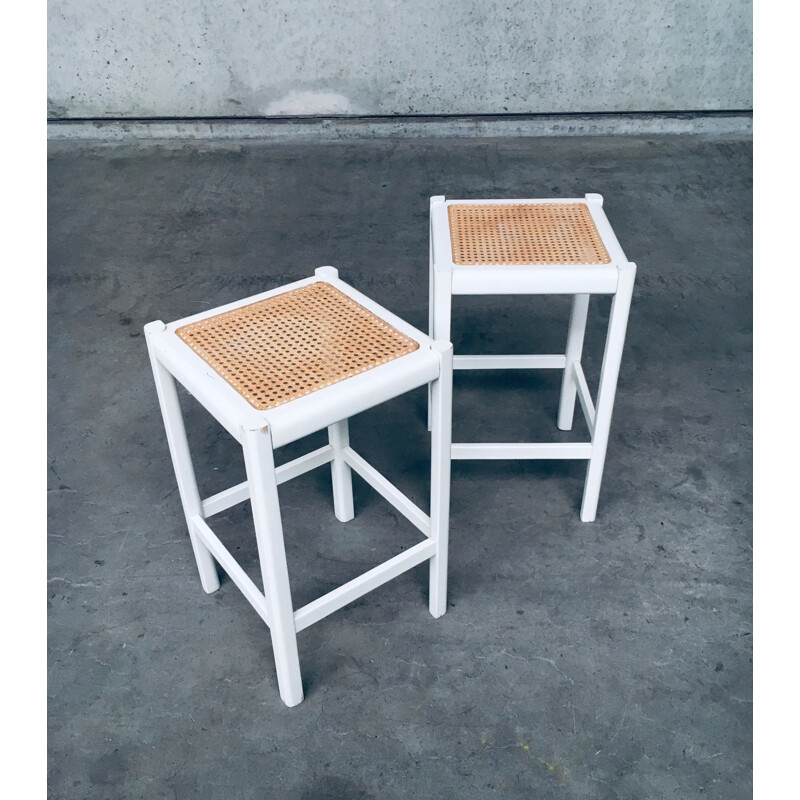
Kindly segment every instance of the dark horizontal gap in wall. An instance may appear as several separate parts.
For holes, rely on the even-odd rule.
[[[581,118],[634,117],[690,119],[704,117],[724,117],[752,115],[752,109],[726,110],[627,111],[601,112],[566,112],[523,114],[499,114],[381,115],[318,115],[261,117],[247,116],[219,116],[213,117],[191,116],[137,117],[84,117],[48,118],[47,123],[178,123],[182,122],[197,123],[284,123],[314,123],[329,120],[345,122],[401,122],[405,121],[426,122],[461,120],[479,121],[484,120],[531,120],[549,118]]]

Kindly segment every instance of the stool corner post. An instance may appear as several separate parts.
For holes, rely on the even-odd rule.
[[[598,502],[598,496],[594,495],[591,497],[585,495],[580,512],[580,518],[582,522],[591,523],[596,520],[596,513]]]
[[[602,195],[598,193],[586,193],[585,198],[587,202],[602,207],[604,199]]]
[[[617,289],[612,302],[612,308],[611,317],[615,316],[619,318],[617,326],[621,324],[623,338],[627,325],[627,321],[632,298],[637,268],[635,262],[625,262],[619,266]]]
[[[272,436],[272,430],[270,424],[269,419],[263,415],[256,412],[240,423],[240,430],[242,434],[242,441],[246,438],[252,438],[252,436],[260,433],[267,434],[269,439],[270,448],[273,449]]]
[[[632,285],[635,279],[637,270],[637,266],[635,262],[626,261],[626,262],[620,264],[618,268],[619,274],[619,285],[626,281]]]
[[[451,302],[449,298],[452,293],[452,283],[453,267],[452,262],[448,259],[443,260],[434,260],[432,270],[432,278],[434,285],[432,290],[434,306],[434,315],[436,314],[437,306],[443,302],[443,296],[447,298],[448,307]]]
[[[160,320],[157,320],[146,323],[143,328],[143,331],[148,338],[159,333],[163,333],[166,329],[166,326],[164,322]]]
[[[298,685],[294,685],[290,687],[280,688],[280,695],[282,700],[287,707],[294,707],[302,703],[304,697],[302,683]]]
[[[452,361],[452,347],[450,340],[452,297],[452,269],[449,263],[432,262],[431,268],[430,285],[429,336],[434,340],[435,345],[445,343],[449,347]],[[432,430],[432,389],[429,388],[428,407],[428,430]]]
[[[325,265],[327,266],[322,266],[315,269],[315,276],[321,278],[327,278],[338,279],[339,275],[338,269],[329,265]]]
[[[441,360],[448,358],[452,361],[453,353],[453,345],[448,339],[435,339],[431,345],[431,349],[438,354]]]
[[[152,334],[148,334],[148,347],[158,400],[164,425],[170,455],[193,551],[198,569],[202,587],[206,593],[214,593],[220,585],[215,562],[210,550],[200,539],[194,527],[193,516],[202,516],[202,502],[200,497],[174,377],[158,359],[149,340]]]
[[[445,203],[446,199],[444,195],[438,195],[436,196],[431,196],[429,200],[431,207]]]
[[[260,428],[242,424],[241,429],[247,479],[250,487],[250,499],[265,598],[269,609],[270,629],[279,690],[283,702],[290,707],[299,704],[303,699],[303,693],[293,608],[280,509],[277,478],[275,470],[272,436],[268,424],[263,424]]]
[[[626,335],[635,275],[635,264],[627,263],[620,270],[620,277],[616,293],[612,301],[605,347],[597,392],[594,429],[592,439],[592,454],[588,464],[584,489],[584,497],[581,510],[581,519],[585,522],[594,522],[603,476],[616,391]]]
[[[452,432],[452,398],[453,348],[449,342],[437,341],[433,345],[440,358],[440,373],[438,378],[431,383],[431,516],[431,537],[436,545],[436,550],[430,561],[429,594],[429,611],[436,619],[446,613],[449,533],[450,487]]]
[[[586,294],[576,294],[573,298],[565,354],[565,365],[562,380],[557,420],[557,427],[561,430],[572,430],[577,389],[574,365],[580,363],[582,355],[588,312],[590,295]]]
[[[163,368],[160,361],[156,356],[156,341],[161,334],[165,333],[167,329],[165,324],[160,320],[155,320],[144,325],[143,330],[145,337],[145,342],[153,370],[154,374],[158,372],[159,368]],[[158,378],[156,375],[156,383],[158,389]]]
[[[333,449],[334,456],[331,462],[331,471],[334,506],[334,514],[339,522],[348,522],[355,518],[352,482],[352,471],[344,458],[344,450],[349,447],[349,420],[345,419],[328,426],[329,443]]]

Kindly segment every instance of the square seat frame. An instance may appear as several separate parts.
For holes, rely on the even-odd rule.
[[[558,428],[566,431],[572,429],[576,396],[580,403],[590,435],[590,442],[566,443],[452,443],[451,456],[457,460],[490,459],[579,459],[588,460],[580,517],[587,522],[595,520],[608,442],[612,414],[637,265],[628,261],[603,210],[603,197],[591,192],[582,198],[541,199],[448,200],[443,195],[430,198],[430,278],[429,331],[432,338],[450,341],[452,300],[453,295],[571,295],[573,299],[564,354],[532,355],[454,355],[453,369],[562,369],[563,373],[557,421]],[[501,205],[584,204],[609,257],[608,263],[541,263],[519,264],[482,263],[470,264],[456,263],[454,259],[448,208],[454,205],[503,206]],[[581,359],[590,298],[591,294],[612,295],[612,302],[595,407],[581,364]]]
[[[203,589],[210,594],[220,587],[216,560],[270,628],[280,696],[291,707],[304,700],[296,634],[407,570],[429,560],[429,611],[435,618],[445,614],[448,550],[452,376],[452,346],[447,342],[436,342],[339,279],[335,267],[321,267],[309,278],[171,323],[149,322],[144,328],[154,378],[179,492]],[[180,328],[323,280],[419,345],[414,351],[262,412],[256,409],[175,333]],[[358,474],[422,532],[425,540],[295,611],[292,601],[277,486],[328,462],[331,466],[335,518],[343,522],[353,519],[352,470]],[[429,516],[350,447],[348,417],[427,384],[431,401],[431,507]],[[180,382],[243,448],[247,480],[205,499],[200,497],[188,444],[175,381]],[[251,503],[263,588],[259,589],[208,525],[208,518],[248,499]],[[326,427],[330,444],[276,467],[274,450]]]

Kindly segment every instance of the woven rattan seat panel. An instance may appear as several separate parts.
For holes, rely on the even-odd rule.
[[[459,265],[537,264],[605,264],[611,261],[586,204],[582,203],[532,203],[504,204],[455,204],[448,207],[453,263]]]
[[[177,328],[176,334],[256,409],[267,410],[304,396],[417,350],[420,345],[326,282],[318,282]]]

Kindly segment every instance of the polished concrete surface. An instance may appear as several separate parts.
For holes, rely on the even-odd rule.
[[[52,145],[49,166],[49,789],[51,798],[514,798],[748,798],[751,794],[752,695],[751,626],[751,143],[670,137],[403,141],[332,144]],[[290,710],[278,698],[269,632],[226,575],[217,593],[204,595],[192,560],[141,329],[153,318],[169,321],[308,276],[317,265],[337,265],[342,278],[420,328],[427,324],[427,197],[578,197],[587,191],[603,193],[607,214],[638,273],[597,521],[581,524],[578,514],[585,467],[582,462],[460,462],[453,464],[449,611],[437,621],[427,613],[427,570],[420,566],[299,634],[306,700]],[[333,516],[327,467],[280,487],[294,602],[298,607],[419,540],[415,529],[357,477],[355,520],[342,525]],[[557,372],[457,374],[453,429],[456,440],[581,440],[585,426],[564,434],[556,429]],[[567,298],[461,298],[454,313],[454,344],[462,352],[555,352],[564,347],[568,314]],[[421,504],[428,502],[428,446],[423,389],[359,415],[350,422],[353,446]],[[211,493],[244,479],[240,450],[200,407],[183,396],[201,491]],[[248,507],[222,514],[214,528],[252,576],[259,574]],[[610,301],[596,297],[590,309],[585,364],[591,386],[597,379]],[[324,441],[317,434],[278,453],[286,459]]]

